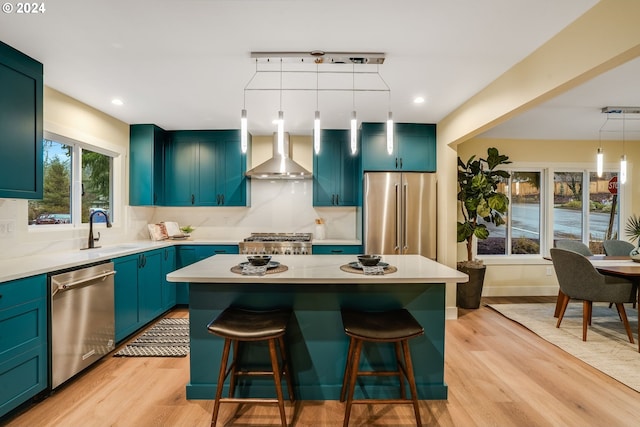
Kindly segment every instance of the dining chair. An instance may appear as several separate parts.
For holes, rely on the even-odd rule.
[[[587,258],[573,251],[553,247],[550,251],[555,271],[563,296],[556,327],[559,328],[570,299],[583,300],[583,341],[586,341],[587,333],[587,328],[591,323],[593,302],[609,302],[615,304],[628,336],[630,342],[634,343],[632,332],[626,314],[623,303],[631,303],[635,301],[636,291],[635,285],[626,279],[600,274]]]
[[[631,251],[636,247],[632,244],[623,240],[611,239],[613,240],[603,240],[603,246],[606,256],[629,256]]]
[[[593,254],[587,245],[577,240],[572,240],[565,239],[561,240],[557,240],[555,244],[557,248],[563,249],[575,252],[585,256],[592,256]]]

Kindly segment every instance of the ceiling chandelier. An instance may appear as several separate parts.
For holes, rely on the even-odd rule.
[[[246,91],[279,91],[279,107],[277,123],[277,138],[279,147],[284,134],[284,113],[282,107],[282,91],[315,91],[316,97],[316,106],[313,123],[313,146],[316,154],[320,153],[321,145],[320,135],[321,131],[319,100],[319,92],[352,91],[352,110],[350,120],[350,147],[352,155],[357,153],[357,135],[356,92],[387,92],[389,101],[386,127],[387,135],[387,150],[390,155],[393,151],[393,121],[390,106],[390,88],[379,73],[378,66],[384,63],[385,57],[384,53],[340,52],[326,52],[317,50],[309,52],[252,52],[250,57],[255,59],[256,67],[254,74],[245,86],[243,97],[243,107],[241,113],[241,149],[244,154],[247,150],[248,126],[246,104]],[[288,73],[315,73],[315,87],[283,88],[283,75]],[[332,87],[320,87],[319,80],[319,74],[343,74],[350,73],[352,78],[351,89]],[[258,74],[279,72],[279,87],[259,87],[252,83]],[[383,84],[385,88],[365,87],[356,87],[355,81],[358,74],[375,74]],[[284,69],[283,64],[306,64],[315,65],[315,69],[306,71],[298,68],[291,70]],[[328,70],[319,70],[323,64],[347,66],[351,70],[343,70],[339,67]],[[263,64],[274,64],[278,60],[280,65],[279,71],[259,67]],[[376,71],[361,69],[356,71],[356,65],[376,65]]]

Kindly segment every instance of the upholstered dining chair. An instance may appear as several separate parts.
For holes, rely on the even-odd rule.
[[[586,245],[580,241],[574,240],[557,240],[555,246],[558,248],[567,250],[575,252],[585,256],[592,256],[593,254],[587,245]]]
[[[573,251],[556,248],[552,248],[550,252],[555,271],[562,293],[564,294],[556,326],[559,328],[570,299],[583,300],[583,341],[586,341],[587,333],[587,328],[591,323],[593,302],[609,302],[615,304],[628,336],[630,342],[634,343],[632,332],[626,314],[623,303],[631,303],[635,301],[636,287],[628,280],[599,273],[587,258]]]
[[[628,256],[635,247],[634,245],[626,241],[622,240],[604,240],[603,245],[604,251],[607,256]]]

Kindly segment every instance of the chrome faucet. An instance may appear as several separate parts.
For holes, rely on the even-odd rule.
[[[89,217],[89,226],[88,245],[87,249],[96,248],[95,241],[99,241],[100,237],[100,232],[97,233],[98,237],[94,239],[93,232],[93,219],[94,215],[99,213],[105,216],[106,220],[106,227],[111,229],[112,225],[110,222],[109,218],[105,211],[97,210],[91,213]]]

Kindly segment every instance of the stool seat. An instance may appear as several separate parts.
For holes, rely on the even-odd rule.
[[[216,427],[221,402],[236,403],[274,403],[278,405],[282,426],[287,427],[283,393],[281,382],[282,378],[286,381],[290,402],[294,401],[292,378],[284,340],[288,322],[292,314],[291,310],[281,309],[258,311],[233,307],[228,307],[207,325],[207,331],[225,339],[219,371],[211,423],[211,427]],[[274,381],[276,398],[262,398],[234,397],[238,376],[271,376]],[[240,343],[258,342],[266,341],[268,345],[271,370],[252,370],[240,368]],[[224,382],[230,374],[228,397],[222,397]],[[230,367],[227,370],[228,360],[233,345],[233,355]],[[278,349],[280,354],[280,362],[278,358]]]
[[[424,329],[408,311],[404,309],[400,309],[381,312],[365,312],[346,309],[341,311],[343,326],[346,334],[361,339],[388,342],[403,340],[424,334]]]
[[[424,329],[414,317],[405,309],[398,309],[378,312],[360,311],[344,308],[341,311],[342,320],[345,333],[350,339],[341,393],[340,401],[346,401],[343,427],[348,427],[351,411],[353,404],[369,404],[374,402],[390,404],[409,404],[413,406],[417,427],[422,427],[417,390],[409,347],[408,340],[424,334]],[[356,381],[358,376],[393,376],[398,377],[400,388],[400,398],[372,398],[354,399]],[[396,370],[386,370],[376,369],[364,371],[359,368],[363,345],[365,342],[378,343],[392,343],[394,347]],[[404,379],[408,384],[411,396],[407,398],[405,390]]]
[[[236,339],[244,341],[263,340],[271,338],[276,338],[285,334],[287,324],[291,315],[291,311],[282,309],[265,311],[256,311],[232,307],[229,307],[207,325],[208,331],[224,338]]]

